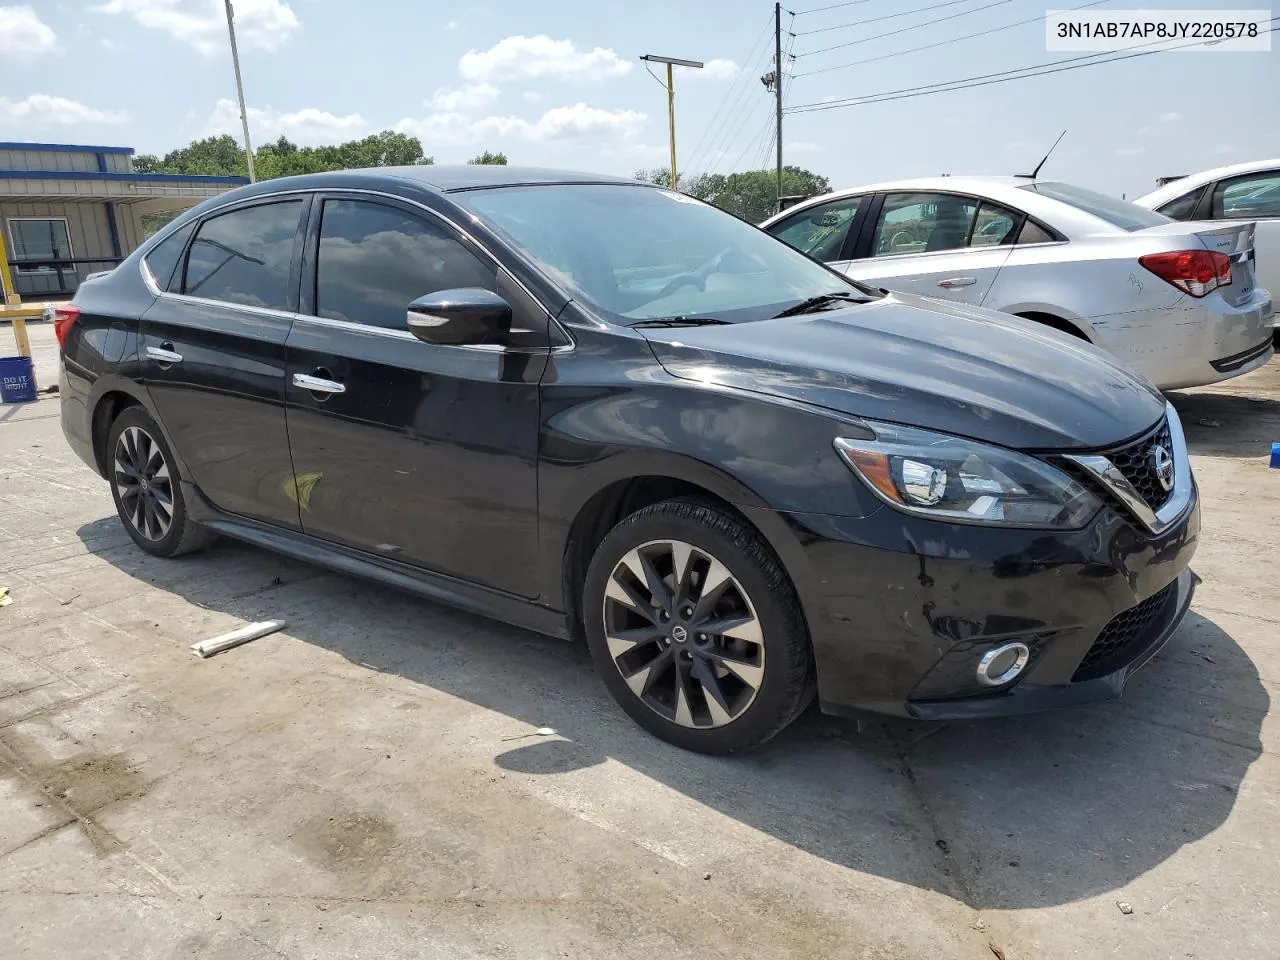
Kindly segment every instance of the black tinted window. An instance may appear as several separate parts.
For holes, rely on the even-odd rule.
[[[1189,193],[1169,202],[1158,208],[1158,212],[1173,219],[1185,221],[1191,218],[1203,193],[1203,188],[1199,188]]]
[[[194,223],[180,229],[156,245],[145,257],[146,266],[160,289],[167,291],[179,284],[171,284],[177,266],[187,242],[194,228]]]
[[[495,272],[440,226],[394,207],[362,201],[337,200],[325,202],[322,218],[316,281],[316,314],[330,318],[391,328],[404,328],[408,304],[421,296],[442,290],[473,287],[495,290]]]
[[[213,217],[200,226],[188,257],[183,292],[189,295],[258,307],[288,310],[288,284],[295,236],[302,206],[301,199],[248,207]]]
[[[1032,191],[1074,207],[1123,230],[1130,232],[1170,222],[1170,218],[1127,201],[1102,194],[1091,190],[1057,182],[1036,182],[1018,187],[1018,189]]]

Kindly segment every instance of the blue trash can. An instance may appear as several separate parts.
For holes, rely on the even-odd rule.
[[[24,356],[0,357],[0,402],[8,404],[36,401],[37,397],[37,390],[32,359]]]

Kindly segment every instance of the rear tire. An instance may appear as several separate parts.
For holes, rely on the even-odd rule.
[[[726,509],[702,501],[683,499],[654,504],[622,520],[603,540],[592,559],[584,585],[583,610],[588,646],[607,688],[630,717],[652,734],[683,748],[709,754],[736,753],[766,742],[798,717],[813,697],[811,648],[804,618],[791,581],[760,534]]]
[[[106,467],[117,512],[127,532],[140,548],[153,556],[172,557],[204,548],[216,537],[210,532],[189,519],[181,487],[181,477],[171,450],[159,427],[142,406],[129,406],[115,418],[108,433]]]

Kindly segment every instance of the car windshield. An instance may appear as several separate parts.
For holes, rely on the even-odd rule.
[[[644,186],[584,184],[513,187],[479,190],[453,195],[524,251],[574,296],[614,323],[625,324],[671,318],[743,322],[770,318],[809,300],[831,294],[863,298],[879,294],[839,275],[753,226],[701,201],[671,191]]]
[[[1172,222],[1171,218],[1133,203],[1090,190],[1059,182],[1033,182],[1019,187],[1065,203],[1129,232]]]

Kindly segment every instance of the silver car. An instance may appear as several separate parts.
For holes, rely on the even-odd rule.
[[[1274,313],[1269,292],[1255,285],[1254,223],[1183,223],[1131,203],[1067,184],[1014,177],[935,177],[876,184],[812,198],[767,220],[761,227],[800,250],[857,279],[896,290],[998,309],[1033,320],[1093,342],[1165,390],[1222,381],[1255,369],[1271,359]]]

